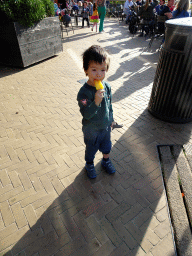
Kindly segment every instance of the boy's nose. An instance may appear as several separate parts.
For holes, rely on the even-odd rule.
[[[101,77],[102,72],[97,71],[99,72],[97,72],[97,77]]]

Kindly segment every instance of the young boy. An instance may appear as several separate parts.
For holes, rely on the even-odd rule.
[[[95,157],[95,155],[98,150],[103,153],[103,158],[101,164],[108,174],[112,174],[116,171],[109,158],[109,154],[111,149],[111,141],[110,137],[111,129],[115,123],[113,119],[111,88],[108,83],[103,81],[105,74],[108,70],[110,62],[109,56],[104,49],[97,45],[94,45],[89,48],[83,53],[83,66],[86,76],[88,76],[88,80],[81,88],[77,96],[78,103],[80,108],[80,111],[83,117],[82,123],[83,127],[84,141],[86,146],[85,153],[85,159],[86,163],[85,167],[88,177],[92,179],[96,177],[96,173],[93,162]],[[96,90],[94,80],[101,80],[105,89]]]

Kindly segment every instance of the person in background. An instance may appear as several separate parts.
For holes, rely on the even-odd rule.
[[[87,21],[87,25],[89,28],[89,9],[87,5],[87,4],[86,0],[83,4],[82,17],[82,28],[84,28],[84,21],[86,20]]]
[[[142,5],[142,1],[141,0],[137,0],[136,2],[137,6],[141,6]]]
[[[164,16],[165,13],[170,12],[171,12],[169,8],[165,3],[165,0],[160,0],[159,6],[158,4],[155,9],[157,14],[157,15]]]
[[[175,5],[175,0],[168,0],[168,4],[167,5],[172,13],[173,9],[174,11]]]
[[[131,12],[130,8],[134,5],[133,4],[132,0],[126,0],[125,4],[124,5],[124,12],[126,15],[126,24],[128,24],[128,20],[131,13]]]
[[[83,5],[82,1],[78,1],[78,3],[77,3],[79,7],[83,6]]]
[[[71,20],[70,14],[69,16],[67,9],[64,10],[61,11],[61,12],[63,20],[64,25],[67,27],[69,27],[69,24]]]
[[[96,0],[95,3],[96,3],[98,8],[98,12],[100,19],[99,33],[105,32],[104,31],[104,21],[106,13],[106,0]]]
[[[94,23],[93,24],[93,27],[91,28],[92,32],[95,25],[96,27],[96,33],[97,31],[97,24],[99,21],[99,17],[97,9],[97,5],[95,2],[93,5],[93,13],[91,17],[90,22]]]
[[[179,18],[189,17],[189,12],[188,12],[190,8],[190,0],[179,0],[173,12],[171,14],[170,12],[169,18],[174,18],[172,19]]]
[[[58,6],[57,3],[54,3],[54,6],[55,16],[58,16],[60,11]]]
[[[162,17],[161,20],[159,16],[157,27],[158,25],[158,29],[159,33],[163,34],[165,30],[165,20],[169,19],[167,17],[167,13],[171,13],[170,9],[169,8],[165,3],[165,0],[160,0],[160,4],[156,7],[156,11],[157,15],[161,16]]]
[[[90,15],[93,15],[93,5],[91,1],[88,1],[88,6],[90,13]]]
[[[60,0],[58,1],[60,4],[60,9],[66,9],[66,0]]]
[[[78,4],[77,2],[79,9],[78,14],[82,15],[83,7],[83,2],[82,1],[78,1]]]
[[[72,7],[72,9],[77,15],[79,11],[79,8],[77,4],[73,1],[72,4],[73,2]]]
[[[141,6],[140,11],[139,9],[138,15],[143,21],[142,31],[140,35],[140,37],[142,37],[145,30],[147,36],[150,30],[152,34],[153,31],[155,14],[154,13],[154,8],[157,6],[158,2],[159,1],[155,0],[153,2],[150,0],[146,0],[146,1],[145,5]],[[148,26],[145,25],[148,24]]]
[[[149,18],[154,17],[154,9],[158,4],[158,0],[153,0],[155,1],[150,0],[146,0],[145,5],[142,6],[138,14],[138,16],[140,16],[144,18],[151,19]]]

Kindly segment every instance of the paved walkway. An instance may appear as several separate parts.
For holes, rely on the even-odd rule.
[[[159,42],[154,42],[151,49],[147,49],[148,41],[143,38],[130,36],[125,25],[113,20],[105,20],[105,33],[99,35],[87,28],[75,30],[75,34],[70,33],[63,41],[64,51],[57,56],[25,69],[21,69],[1,67],[0,76],[0,178],[0,245],[0,255],[13,256],[54,256],[76,255],[113,256],[122,255],[133,256],[175,256],[174,246],[167,208],[165,193],[163,187],[156,146],[160,144],[184,144],[191,140],[191,124],[169,124],[154,118],[148,113],[147,108],[159,54],[157,50]],[[101,153],[97,154],[95,162],[98,176],[95,180],[91,181],[86,177],[84,167],[84,146],[81,128],[81,117],[76,100],[77,93],[85,76],[82,67],[82,52],[93,44],[98,44],[107,49],[111,55],[111,64],[107,77],[112,87],[114,116],[118,122],[124,124],[123,129],[117,129],[112,132],[113,146],[111,156],[118,172],[113,176],[109,176],[100,168]]]

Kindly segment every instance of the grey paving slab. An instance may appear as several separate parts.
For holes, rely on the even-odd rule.
[[[159,42],[154,40],[152,47],[148,49],[148,39],[130,35],[126,26],[114,19],[105,19],[105,33],[100,34],[92,32],[90,28],[76,29],[63,39],[63,52],[54,57],[24,69],[20,69],[8,67],[0,67],[0,183],[0,255],[51,255],[118,255],[160,255],[173,256],[175,253],[171,227],[169,220],[165,192],[163,186],[156,147],[160,144],[185,144],[191,141],[191,123],[185,124],[174,124],[166,123],[155,118],[148,113],[147,109],[159,54],[158,50]],[[117,170],[116,175],[110,176],[101,169],[100,161],[102,156],[98,153],[95,159],[96,170],[98,175],[94,181],[90,181],[86,176],[84,168],[84,145],[81,127],[81,118],[76,99],[77,93],[81,86],[81,81],[86,78],[82,66],[82,52],[93,44],[98,44],[105,48],[111,54],[111,63],[106,78],[112,87],[114,116],[117,122],[124,125],[122,129],[113,129],[112,134],[112,147],[111,158]]]

